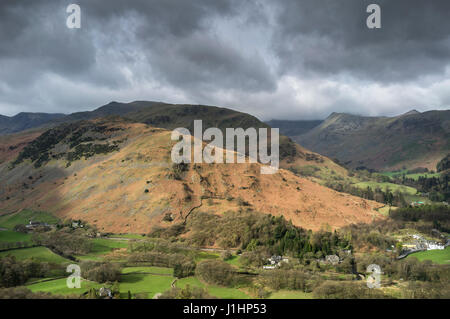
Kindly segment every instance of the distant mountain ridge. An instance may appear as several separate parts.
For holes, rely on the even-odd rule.
[[[128,103],[111,102],[92,111],[79,112],[60,117],[46,123],[38,128],[34,128],[34,131],[42,131],[67,123],[73,123],[81,121],[120,116],[119,117],[134,123],[141,123],[169,130],[181,127],[189,129],[193,134],[193,128],[194,120],[202,120],[203,130],[210,127],[217,127],[223,131],[227,128],[270,128],[268,124],[264,123],[254,116],[249,114],[221,107],[201,105],[170,104],[161,102],[147,101],[135,101]],[[280,164],[282,168],[298,169],[305,166],[314,165],[321,169],[334,171],[339,175],[347,176],[347,171],[342,167],[325,157],[310,151],[293,142],[289,137],[280,134]],[[14,153],[19,145],[8,145],[7,147]],[[22,133],[26,135],[27,131]]]
[[[323,123],[323,120],[278,120],[274,119],[267,122],[266,123],[272,127],[279,128],[281,133],[292,138],[293,137],[298,136],[304,134]]]
[[[320,125],[299,136],[290,136],[298,143],[314,151],[332,158],[336,158],[341,162],[352,168],[365,168],[381,170],[399,169],[403,167],[409,168],[424,167],[435,170],[437,163],[450,151],[450,110],[438,111],[431,111],[420,113],[414,110],[395,117],[375,117],[361,116],[343,113],[333,113]]]
[[[62,118],[66,116],[65,114],[51,113],[31,113],[23,112],[11,117],[0,115],[0,135],[3,135],[20,132],[29,129],[41,126],[57,119]]]
[[[332,113],[326,120],[295,121],[272,120],[264,123],[252,115],[225,108],[212,106],[171,104],[152,101],[135,101],[130,103],[111,102],[92,111],[78,112],[67,115],[61,114],[33,113],[21,113],[13,117],[0,116],[0,135],[5,135],[35,128],[49,128],[60,124],[113,116],[120,116],[133,122],[142,123],[167,129],[186,127],[192,131],[194,119],[202,119],[204,127],[216,127],[223,129],[227,127],[258,128],[271,126],[280,128],[280,133],[291,138],[295,142],[313,151],[338,160],[351,168],[364,168],[382,170],[422,167],[435,169],[436,164],[450,151],[450,111],[430,111],[422,113],[415,110],[393,117],[375,117],[355,115],[343,113]],[[295,157],[300,154],[303,158],[307,158],[304,153],[309,151],[297,147],[289,138],[281,137],[280,158]]]

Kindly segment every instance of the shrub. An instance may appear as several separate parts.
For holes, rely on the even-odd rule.
[[[230,251],[229,250],[225,250],[227,251],[223,251],[221,254],[221,257],[223,261],[224,261],[228,260],[232,258],[232,255]]]
[[[366,285],[366,283],[340,282],[328,281],[324,281],[320,286],[316,287],[313,291],[314,297],[320,299],[381,299],[386,297],[382,291],[378,289],[369,289]]]
[[[175,277],[180,278],[188,277],[194,275],[195,271],[196,265],[193,261],[186,261],[184,262],[176,263],[174,267],[173,273]]]
[[[175,287],[170,290],[163,293],[158,299],[213,299],[216,298],[210,295],[209,294],[206,289],[198,287],[192,287],[192,289],[189,285],[185,285],[187,286],[183,289]]]
[[[176,163],[172,165],[172,169],[171,176],[176,180],[182,180],[184,176],[184,173],[189,170],[189,165],[186,163]]]

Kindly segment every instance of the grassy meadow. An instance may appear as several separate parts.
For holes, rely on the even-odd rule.
[[[29,234],[22,233],[6,230],[4,231],[0,231],[0,242],[27,242],[27,243],[31,242],[31,235]]]
[[[418,252],[410,255],[406,258],[412,258],[414,257],[421,261],[428,260],[430,260],[435,263],[442,264],[450,264],[450,248],[449,246],[442,250],[431,250]]]

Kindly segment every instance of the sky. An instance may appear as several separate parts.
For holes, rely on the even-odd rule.
[[[263,120],[278,119],[306,120],[326,118],[332,111],[374,116],[392,116],[415,110],[450,109],[450,0],[282,0],[54,0],[0,0],[0,114],[11,116],[20,112],[68,113],[91,110],[113,101],[126,102],[144,100],[174,103],[217,105],[249,113]],[[81,7],[81,29],[71,29],[66,26],[67,6],[73,2]],[[367,5],[377,3],[381,9],[381,29],[369,29],[366,24],[368,16]]]

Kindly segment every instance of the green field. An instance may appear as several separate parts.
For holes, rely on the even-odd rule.
[[[161,275],[139,274],[124,274],[121,278],[121,282],[119,283],[119,287],[121,294],[122,299],[127,296],[127,292],[130,291],[133,295],[137,293],[141,294],[143,293],[147,295],[147,298],[153,298],[155,294],[159,293],[163,293],[171,288],[171,284],[175,278],[170,275]]]
[[[64,263],[70,261],[54,253],[45,247],[32,247],[34,248],[15,249],[13,250],[0,252],[0,258],[10,255],[15,256],[17,260],[23,260],[32,258],[38,261],[44,262],[55,263]]]
[[[198,278],[194,277],[188,277],[184,278],[177,280],[176,285],[176,287],[183,288],[184,288],[188,285],[192,287],[205,287],[205,283],[204,285]]]
[[[196,277],[188,277],[180,279],[176,282],[176,286],[180,288],[184,288],[188,285],[192,287],[202,287],[207,289],[210,295],[223,299],[249,299],[250,297],[246,294],[240,290],[236,288],[223,287],[215,285],[207,285],[202,282]]]
[[[54,224],[58,222],[58,219],[49,213],[45,212],[39,212],[28,210],[23,210],[17,213],[0,216],[0,227],[6,228],[12,230],[16,225],[21,224],[29,224],[30,220],[38,222],[48,223],[49,224]]]
[[[114,250],[114,249],[127,248],[129,244],[125,241],[116,240],[110,239],[97,238],[90,241],[93,243],[91,254],[105,254],[110,252]]]
[[[408,258],[416,257],[417,259],[421,261],[426,260],[430,260],[435,263],[442,264],[450,264],[450,247],[447,247],[443,250],[431,250],[419,252],[412,254],[407,257]]]
[[[208,285],[207,289],[210,294],[221,299],[250,299],[251,297],[246,294],[242,291],[236,288],[221,287],[221,286]]]
[[[101,238],[90,239],[92,243],[92,249],[89,254],[80,256],[75,256],[81,260],[101,260],[101,256],[109,253],[116,249],[124,248],[128,248],[128,242],[124,240],[125,241],[111,239]]]
[[[29,234],[22,233],[11,231],[0,231],[0,242],[31,242],[31,235]]]
[[[240,258],[240,256],[234,255],[230,258],[231,259],[226,260],[227,263],[234,266],[239,267],[241,267]]]
[[[418,192],[415,188],[407,186],[390,183],[384,182],[385,183],[375,182],[360,182],[353,185],[355,186],[362,189],[367,189],[367,187],[370,187],[373,191],[377,188],[379,188],[384,191],[388,188],[394,193],[398,190],[400,192],[404,194],[410,195],[414,195]]]
[[[175,278],[170,275],[154,275],[134,273],[135,272],[151,270],[166,273],[173,270],[167,268],[153,267],[130,267],[123,269],[123,274],[119,283],[119,289],[121,293],[121,297],[126,298],[129,290],[132,294],[141,293],[146,294],[148,298],[152,298],[157,293],[161,293],[170,289],[172,283]],[[81,288],[68,289],[66,282],[67,278],[63,278],[27,285],[28,288],[34,292],[40,291],[64,295],[79,295],[87,291],[91,288],[98,289],[106,285],[85,280],[82,280],[81,284]]]
[[[273,292],[269,297],[269,299],[313,299],[312,293],[307,293],[300,291],[285,290],[281,290],[279,291]]]
[[[202,260],[212,259],[216,259],[220,257],[218,253],[210,252],[201,251],[197,253],[194,258],[196,262],[198,262]]]
[[[122,269],[122,273],[124,274],[135,273],[149,273],[154,274],[173,275],[173,269],[171,268],[159,267],[155,267],[151,266],[153,267],[127,267]]]
[[[100,289],[103,285],[98,283],[84,280],[81,281],[81,288],[67,288],[67,278],[61,278],[63,279],[58,279],[27,285],[27,287],[33,292],[48,292],[53,294],[66,295],[80,295],[85,292],[89,291],[89,289],[93,288]]]

